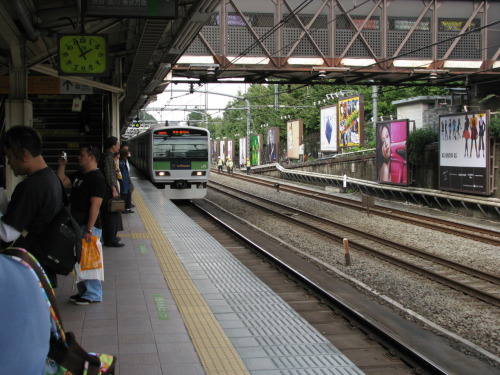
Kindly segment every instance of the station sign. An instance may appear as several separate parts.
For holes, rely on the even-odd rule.
[[[178,0],[146,0],[136,1],[108,0],[104,1],[100,0],[86,0],[84,10],[86,15],[90,16],[106,18],[110,17],[115,18],[152,18],[173,19],[177,19],[177,10]]]
[[[77,95],[83,94],[88,95],[95,93],[93,87],[84,84],[73,82],[69,80],[51,76],[28,76],[28,95],[62,95],[66,94]],[[0,76],[0,94],[10,94],[10,76]]]

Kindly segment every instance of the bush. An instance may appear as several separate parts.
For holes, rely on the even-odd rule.
[[[417,164],[424,161],[424,150],[426,145],[433,143],[438,141],[438,132],[429,128],[422,128],[410,133],[410,134],[407,140],[407,149],[408,161],[413,164]]]
[[[500,141],[500,115],[492,115],[490,119],[490,136],[492,136],[495,140]]]

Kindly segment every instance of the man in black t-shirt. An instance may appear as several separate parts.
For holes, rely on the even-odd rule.
[[[4,146],[8,162],[15,175],[28,177],[15,187],[10,201],[0,220],[0,238],[2,242],[2,248],[14,243],[15,246],[24,248],[29,251],[33,251],[39,248],[38,244],[43,242],[46,228],[62,208],[63,204],[63,189],[54,172],[47,165],[41,153],[42,147],[42,140],[40,135],[35,129],[25,126],[14,126],[6,132]],[[55,274],[47,273],[53,286],[57,287],[57,279]]]
[[[99,218],[99,213],[105,192],[106,184],[104,177],[97,167],[97,160],[99,159],[100,153],[98,149],[89,145],[81,146],[78,158],[81,169],[69,176],[65,175],[66,160],[62,158],[59,159],[59,163],[57,174],[59,178],[65,187],[72,187],[70,199],[71,209],[71,213],[73,217],[82,228],[83,238],[89,243],[93,235],[101,238],[101,224]],[[77,283],[78,290],[78,294],[71,296],[69,300],[78,305],[86,305],[90,303],[102,301],[102,285],[100,280],[94,279],[84,280]]]

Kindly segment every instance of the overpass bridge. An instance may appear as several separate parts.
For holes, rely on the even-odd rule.
[[[251,1],[223,0],[210,17],[184,54],[173,67],[174,76],[198,79],[202,82],[219,82],[236,77],[251,83],[355,84],[402,85],[468,85],[488,82],[497,78],[500,73],[500,3],[491,1],[444,1],[440,0],[418,1],[399,0],[395,1],[379,0],[359,1],[316,0],[312,1],[292,0],[269,0]]]

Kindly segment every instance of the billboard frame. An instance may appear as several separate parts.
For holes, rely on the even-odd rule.
[[[338,126],[337,133],[337,140],[339,148],[353,147],[362,147],[364,144],[364,96],[360,93],[344,97],[338,100],[337,105],[337,122]],[[347,102],[358,97],[358,108],[357,113],[358,127],[357,131],[358,137],[358,143],[345,144],[345,142],[342,142],[342,139],[346,139],[342,136],[341,127],[341,123],[344,117],[343,116],[341,120],[341,102]],[[352,124],[347,127],[351,128]],[[346,121],[348,118],[346,116]]]
[[[409,119],[397,119],[395,120],[381,121],[375,123],[376,147],[376,178],[378,183],[402,186],[409,186],[410,183],[407,153],[406,151],[407,145],[407,141],[409,134]],[[382,145],[379,136],[379,128],[387,125],[390,127],[389,136],[391,137],[390,148],[390,165],[385,173],[389,173],[389,180],[381,180],[381,170],[384,165],[383,158]],[[394,137],[393,136],[394,132],[392,126],[400,123],[404,128],[405,136],[404,142],[400,140],[396,142],[393,141]],[[393,181],[395,175],[397,180],[402,180],[402,182]]]
[[[439,172],[438,185],[440,190],[471,194],[488,196],[492,194],[494,171],[492,167],[494,163],[491,159],[491,146],[489,132],[490,118],[490,110],[478,110],[467,112],[457,112],[439,115]],[[458,122],[455,127],[449,122],[443,122],[444,118],[445,120],[465,117],[463,124]],[[443,165],[443,160],[452,160],[457,159],[455,164],[462,163],[462,165]],[[480,115],[484,115],[486,123],[483,130],[480,129]],[[480,166],[471,165],[471,162],[476,161],[484,158],[484,165]],[[449,146],[449,141],[460,141],[460,148]],[[458,140],[454,137],[456,128],[458,127],[460,136]],[[483,158],[477,155],[481,153],[481,139],[483,143]],[[472,153],[473,145],[475,145],[476,154],[474,159]],[[478,116],[476,120],[477,124],[474,126],[472,119]],[[452,132],[454,139],[447,139],[451,137]],[[473,139],[475,133],[477,138]],[[474,131],[472,127],[477,127]],[[446,131],[447,126],[450,130]],[[466,136],[466,129],[468,133]]]
[[[335,105],[331,105],[320,108],[320,152],[338,152],[338,107],[336,103]],[[327,124],[325,118],[327,116],[331,113],[328,112],[332,112],[332,124],[333,128],[330,136],[333,136],[334,140],[328,141],[328,133]]]

